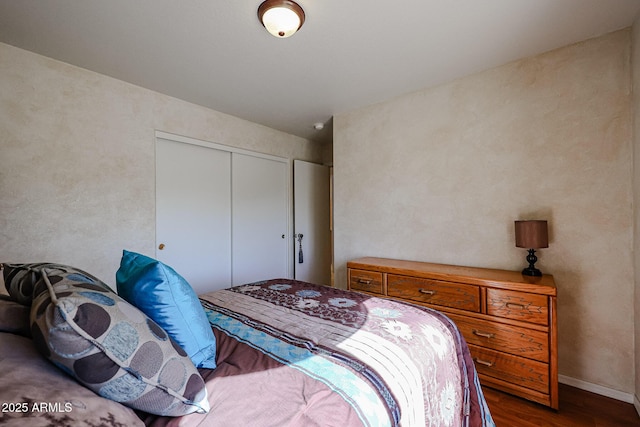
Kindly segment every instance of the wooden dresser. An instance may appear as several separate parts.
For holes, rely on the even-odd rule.
[[[519,272],[377,258],[360,258],[348,262],[348,288],[354,290],[431,307],[447,314],[458,326],[470,348],[482,385],[498,389],[558,409],[556,287],[552,276],[546,275],[539,277],[524,276]]]

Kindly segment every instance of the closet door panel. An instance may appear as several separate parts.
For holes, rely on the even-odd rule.
[[[167,140],[158,138],[156,148],[156,258],[172,267],[187,280],[198,294],[231,286],[231,153],[197,145]]]
[[[288,197],[288,174],[287,163],[238,153],[232,153],[232,268],[233,284],[238,285],[260,280],[288,277],[287,223]]]

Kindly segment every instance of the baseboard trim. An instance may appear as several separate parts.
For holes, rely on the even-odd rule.
[[[634,399],[634,406],[636,410],[636,411],[640,416],[640,400],[639,402],[637,395]]]
[[[626,403],[634,404],[636,409],[640,414],[640,403],[633,394],[623,392],[606,387],[563,375],[559,375],[557,380],[561,383],[587,391],[592,392],[607,397],[622,401]]]

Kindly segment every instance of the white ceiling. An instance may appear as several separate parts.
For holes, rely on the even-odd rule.
[[[320,141],[331,138],[331,119],[333,115],[451,80],[515,60],[630,26],[640,10],[639,0],[297,0],[306,12],[306,22],[298,33],[288,39],[277,39],[266,32],[257,19],[257,9],[262,0],[0,0],[0,41],[166,94],[306,138]],[[312,126],[317,122],[327,123],[325,130],[318,132]]]

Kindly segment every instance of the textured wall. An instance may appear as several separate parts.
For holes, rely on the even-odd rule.
[[[366,255],[518,270],[524,267],[525,250],[515,248],[513,225],[515,219],[548,219],[550,226],[550,248],[539,251],[539,269],[554,276],[558,285],[559,337],[559,371],[563,375],[629,394],[634,391],[634,337],[633,302],[632,129],[630,71],[630,30],[623,30],[602,37],[515,62],[468,77],[334,117],[334,215],[336,286],[345,286],[347,260]]]
[[[634,125],[633,140],[633,168],[634,182],[633,186],[634,192],[634,222],[635,224],[634,233],[635,299],[634,297],[635,327],[635,396],[634,403],[638,412],[640,413],[640,234],[640,209],[637,208],[640,206],[640,16],[638,16],[634,22],[632,36],[632,73]]]
[[[158,130],[284,157],[321,162],[322,149],[306,140],[160,94],[0,43],[0,262],[52,261],[70,264],[87,270],[113,286],[116,273],[123,248],[150,254],[155,254],[155,130]]]

